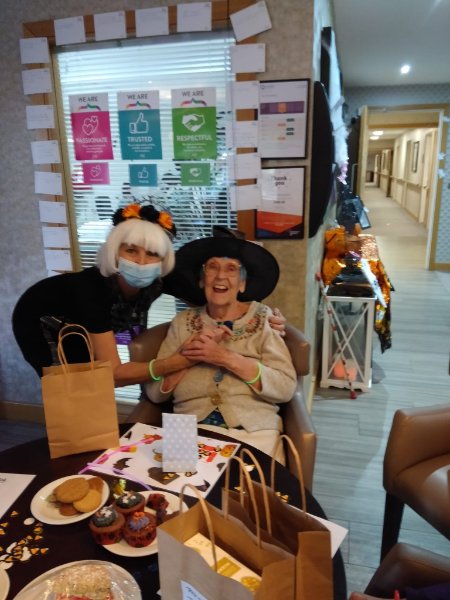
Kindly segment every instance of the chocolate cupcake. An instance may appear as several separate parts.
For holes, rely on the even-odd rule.
[[[113,506],[104,506],[94,513],[89,522],[89,528],[95,540],[98,544],[105,545],[117,543],[122,539],[122,530],[125,523],[125,519],[123,515],[117,512]]]
[[[161,524],[164,521],[167,514],[167,510],[169,503],[163,493],[150,493],[145,506],[155,512],[156,519],[157,525]]]
[[[148,546],[154,541],[156,534],[156,518],[151,514],[147,512],[138,511],[127,517],[123,531],[123,537],[130,546],[137,548]]]
[[[123,514],[125,517],[137,511],[143,511],[145,504],[145,497],[138,492],[126,491],[118,497],[115,501],[113,505],[119,513]]]

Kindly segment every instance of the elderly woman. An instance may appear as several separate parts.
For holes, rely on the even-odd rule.
[[[78,272],[66,273],[47,278],[36,283],[23,294],[15,307],[12,320],[14,334],[25,358],[41,377],[43,368],[52,364],[56,360],[52,353],[52,342],[57,336],[57,332],[51,330],[52,323],[56,329],[65,323],[73,323],[84,326],[90,334],[96,360],[110,360],[113,367],[115,386],[146,382],[150,377],[147,363],[122,363],[118,354],[115,334],[122,334],[131,337],[147,326],[147,313],[152,302],[161,295],[163,288],[162,278],[174,268],[175,256],[172,241],[176,229],[168,212],[158,210],[151,205],[132,204],[117,210],[113,216],[113,227],[98,254],[97,265]],[[78,336],[70,336],[64,343],[64,349],[69,362],[85,362],[89,360],[86,345]]]
[[[277,405],[290,400],[296,387],[296,374],[286,345],[278,333],[271,328],[268,319],[271,309],[258,301],[267,296],[275,288],[279,273],[278,265],[274,257],[261,246],[241,239],[211,237],[196,240],[182,247],[177,253],[177,265],[172,277],[179,286],[178,295],[191,304],[204,306],[185,310],[175,317],[156,359],[150,363],[150,371],[154,381],[146,385],[146,391],[154,402],[162,402],[174,394],[174,413],[195,414],[200,425],[210,430],[225,433],[271,454],[282,427]]]

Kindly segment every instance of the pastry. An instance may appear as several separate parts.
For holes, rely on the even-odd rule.
[[[164,520],[167,514],[167,510],[169,503],[163,493],[150,493],[146,503],[146,507],[156,512],[155,513],[157,525],[161,524]]]
[[[108,571],[101,565],[83,565],[79,566],[74,566],[66,569],[51,582],[50,586],[56,600],[113,600],[113,595],[111,587],[111,580]]]
[[[137,548],[148,546],[153,542],[156,536],[156,517],[147,512],[138,511],[127,517],[123,531],[123,537],[130,546]]]
[[[99,509],[91,518],[89,522],[89,528],[96,542],[102,545],[114,544],[120,541],[122,537],[122,531],[125,521],[125,519],[123,515],[117,512],[113,506],[106,506]]]
[[[84,497],[89,492],[89,485],[87,480],[82,477],[74,477],[63,482],[55,488],[54,495],[57,501],[64,503],[72,503]]]
[[[87,494],[79,500],[73,502],[73,507],[78,511],[82,513],[90,512],[98,508],[101,502],[101,496],[100,492],[95,489],[90,488]]]
[[[114,503],[116,510],[125,516],[132,514],[134,512],[143,510],[145,505],[145,497],[138,492],[126,491],[117,498]]]

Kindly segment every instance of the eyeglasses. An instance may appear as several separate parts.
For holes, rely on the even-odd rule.
[[[212,261],[204,264],[202,268],[205,274],[209,276],[215,276],[222,272],[227,276],[231,277],[235,277],[239,275],[242,267],[239,263],[230,262],[222,264],[214,261]]]

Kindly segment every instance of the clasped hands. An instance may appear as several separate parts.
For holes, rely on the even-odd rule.
[[[217,326],[204,328],[200,333],[191,335],[182,345],[179,350],[182,355],[194,364],[200,362],[206,362],[212,364],[220,364],[220,360],[223,354],[226,350],[219,345],[222,340],[232,335],[232,331],[225,325],[217,325]]]

